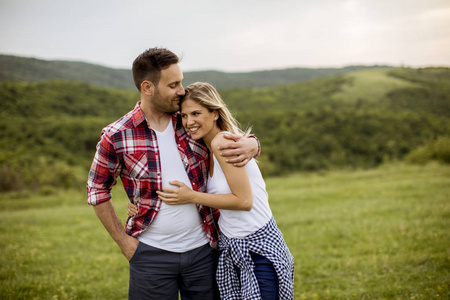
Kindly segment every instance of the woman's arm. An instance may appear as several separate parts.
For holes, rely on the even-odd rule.
[[[252,207],[252,201],[240,201],[240,199],[233,194],[212,194],[199,192],[191,190],[190,188],[183,183],[178,181],[173,181],[169,183],[178,186],[178,188],[169,188],[163,187],[163,191],[157,191],[160,199],[165,203],[169,205],[178,205],[191,203],[200,204],[211,207],[230,210],[244,210],[249,211]],[[133,211],[129,207],[128,213],[131,217],[134,215]]]
[[[230,194],[212,194],[197,192],[192,190],[184,184],[178,181],[169,182],[170,184],[178,186],[178,188],[167,188],[163,187],[163,191],[157,191],[159,198],[167,204],[172,205],[191,203],[195,203],[217,208],[221,209],[236,210],[251,210],[253,205],[253,197],[249,178],[246,169],[235,166],[226,162],[224,157],[220,156],[218,147],[224,143],[229,143],[222,134],[218,134],[213,140],[211,144],[214,154],[222,169],[226,177],[229,186],[232,193]]]

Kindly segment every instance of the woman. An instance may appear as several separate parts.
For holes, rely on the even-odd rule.
[[[184,126],[194,140],[202,139],[211,152],[207,193],[196,192],[177,180],[169,183],[176,188],[164,187],[162,191],[157,192],[161,200],[170,205],[196,203],[220,209],[219,225],[221,232],[219,244],[220,255],[216,278],[222,299],[293,299],[293,283],[294,269],[293,258],[276,224],[269,206],[265,183],[255,160],[251,160],[245,167],[236,167],[225,162],[225,158],[221,156],[218,147],[225,143],[230,143],[222,136],[226,132],[242,134],[237,122],[231,114],[215,88],[208,83],[195,83],[188,86],[181,104],[181,114]],[[129,214],[133,215],[133,209],[130,205]]]

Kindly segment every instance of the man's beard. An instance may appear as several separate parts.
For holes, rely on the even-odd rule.
[[[162,97],[158,89],[155,89],[155,94],[152,100],[153,105],[158,111],[171,114],[176,112],[179,111],[180,107],[181,98],[182,97],[177,95],[169,100]],[[175,101],[179,101],[177,105]]]

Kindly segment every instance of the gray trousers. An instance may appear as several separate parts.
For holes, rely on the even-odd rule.
[[[219,295],[215,279],[218,254],[208,244],[187,252],[181,253],[171,252],[152,247],[140,242],[134,255],[130,261],[129,299],[134,300],[149,299],[162,300],[178,300],[178,294],[179,292],[182,300],[207,300],[219,299]]]

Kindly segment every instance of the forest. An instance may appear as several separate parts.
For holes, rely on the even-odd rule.
[[[420,164],[432,159],[450,164],[450,68],[382,68],[350,69],[346,72],[310,79],[299,78],[297,82],[280,84],[275,86],[219,88],[220,94],[240,122],[243,128],[252,127],[253,133],[261,140],[262,154],[258,160],[264,176],[276,176],[299,172],[320,171],[338,169],[364,169],[376,167],[386,162],[404,160]],[[101,129],[132,109],[139,98],[137,90],[106,87],[73,80],[58,79],[35,81],[25,77],[5,80],[3,76],[0,89],[0,191],[37,190],[57,188],[69,188],[85,184],[89,167],[100,135]]]

